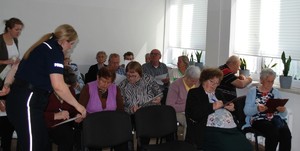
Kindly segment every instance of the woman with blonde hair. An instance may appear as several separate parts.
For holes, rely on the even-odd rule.
[[[57,27],[53,33],[49,33],[45,35],[31,47],[29,49],[24,55],[13,78],[10,77],[11,80],[5,81],[5,86],[2,91],[6,93],[10,92],[7,99],[7,114],[9,119],[15,127],[18,137],[18,143],[20,146],[20,150],[33,151],[45,151],[49,150],[50,146],[48,138],[47,130],[43,114],[48,102],[48,97],[50,92],[53,91],[63,100],[74,107],[81,115],[83,119],[86,115],[86,109],[81,105],[77,101],[70,91],[67,85],[65,84],[63,76],[64,64],[63,66],[64,59],[64,55],[69,53],[71,48],[77,40],[78,36],[77,33],[73,27],[67,24],[64,24]],[[14,74],[8,74],[12,76]]]

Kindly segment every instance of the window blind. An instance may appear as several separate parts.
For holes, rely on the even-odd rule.
[[[262,56],[280,58],[282,51],[285,51],[286,55],[291,55],[293,60],[300,60],[300,0],[236,0],[235,26],[234,43],[234,53],[239,54],[245,55]]]
[[[167,17],[169,21],[167,27],[169,35],[168,36],[168,47],[181,48],[194,49],[198,49],[205,50],[206,44],[206,36],[207,14],[207,0],[169,0],[168,13]]]

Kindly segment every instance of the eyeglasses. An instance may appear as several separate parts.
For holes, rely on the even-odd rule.
[[[159,56],[161,54],[159,53],[150,53],[150,55],[155,56]]]
[[[214,86],[218,86],[219,84],[219,82],[214,82],[213,80],[209,80],[210,83]]]

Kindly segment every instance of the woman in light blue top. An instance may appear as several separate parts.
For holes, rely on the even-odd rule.
[[[276,77],[276,73],[272,69],[266,68],[261,71],[260,76],[260,80],[261,84],[260,86],[251,88],[248,93],[246,99],[246,103],[244,109],[246,116],[246,125],[243,127],[251,126],[262,133],[266,137],[265,144],[265,151],[276,151],[277,146],[279,142],[279,151],[291,151],[291,133],[288,126],[283,119],[287,116],[287,111],[285,107],[281,106],[277,107],[275,112],[271,113],[266,113],[267,110],[266,103],[269,99],[277,98],[281,98],[279,91],[275,88],[273,88],[274,81]]]

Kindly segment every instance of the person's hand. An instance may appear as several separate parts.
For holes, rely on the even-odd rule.
[[[230,111],[234,111],[235,110],[234,106],[234,102],[233,104],[232,102],[227,104],[223,107],[226,109]]]
[[[56,120],[65,120],[69,119],[69,112],[65,110],[55,113],[54,118]]]
[[[245,80],[247,78],[243,75],[241,73],[238,77],[239,80]]]
[[[286,108],[285,106],[279,106],[275,109],[280,112],[285,112]]]
[[[18,58],[15,59],[13,64],[19,64],[21,60]]]
[[[142,108],[136,105],[132,107],[132,112],[134,113],[140,108]]]
[[[262,104],[258,104],[257,106],[257,110],[260,112],[263,112],[267,110],[268,108],[268,107]]]
[[[77,103],[79,104],[75,107],[78,112],[80,113],[82,118],[85,118],[86,116],[86,111],[85,106],[84,108],[81,104]]]
[[[10,91],[10,86],[6,84],[5,83],[1,91],[0,92],[0,96],[2,96],[7,95]]]
[[[213,110],[215,110],[219,109],[223,107],[223,102],[219,100],[213,103]]]
[[[153,101],[152,99],[152,103],[156,104],[160,104],[161,100],[161,97],[159,97],[155,98]]]
[[[79,117],[74,121],[77,123],[78,123],[82,122],[84,118],[82,118],[80,114],[77,114],[76,117]]]
[[[6,111],[6,107],[5,102],[4,100],[0,100],[0,110],[1,112],[5,112]]]
[[[169,83],[170,80],[169,77],[165,77],[167,78],[160,80],[165,84]]]

